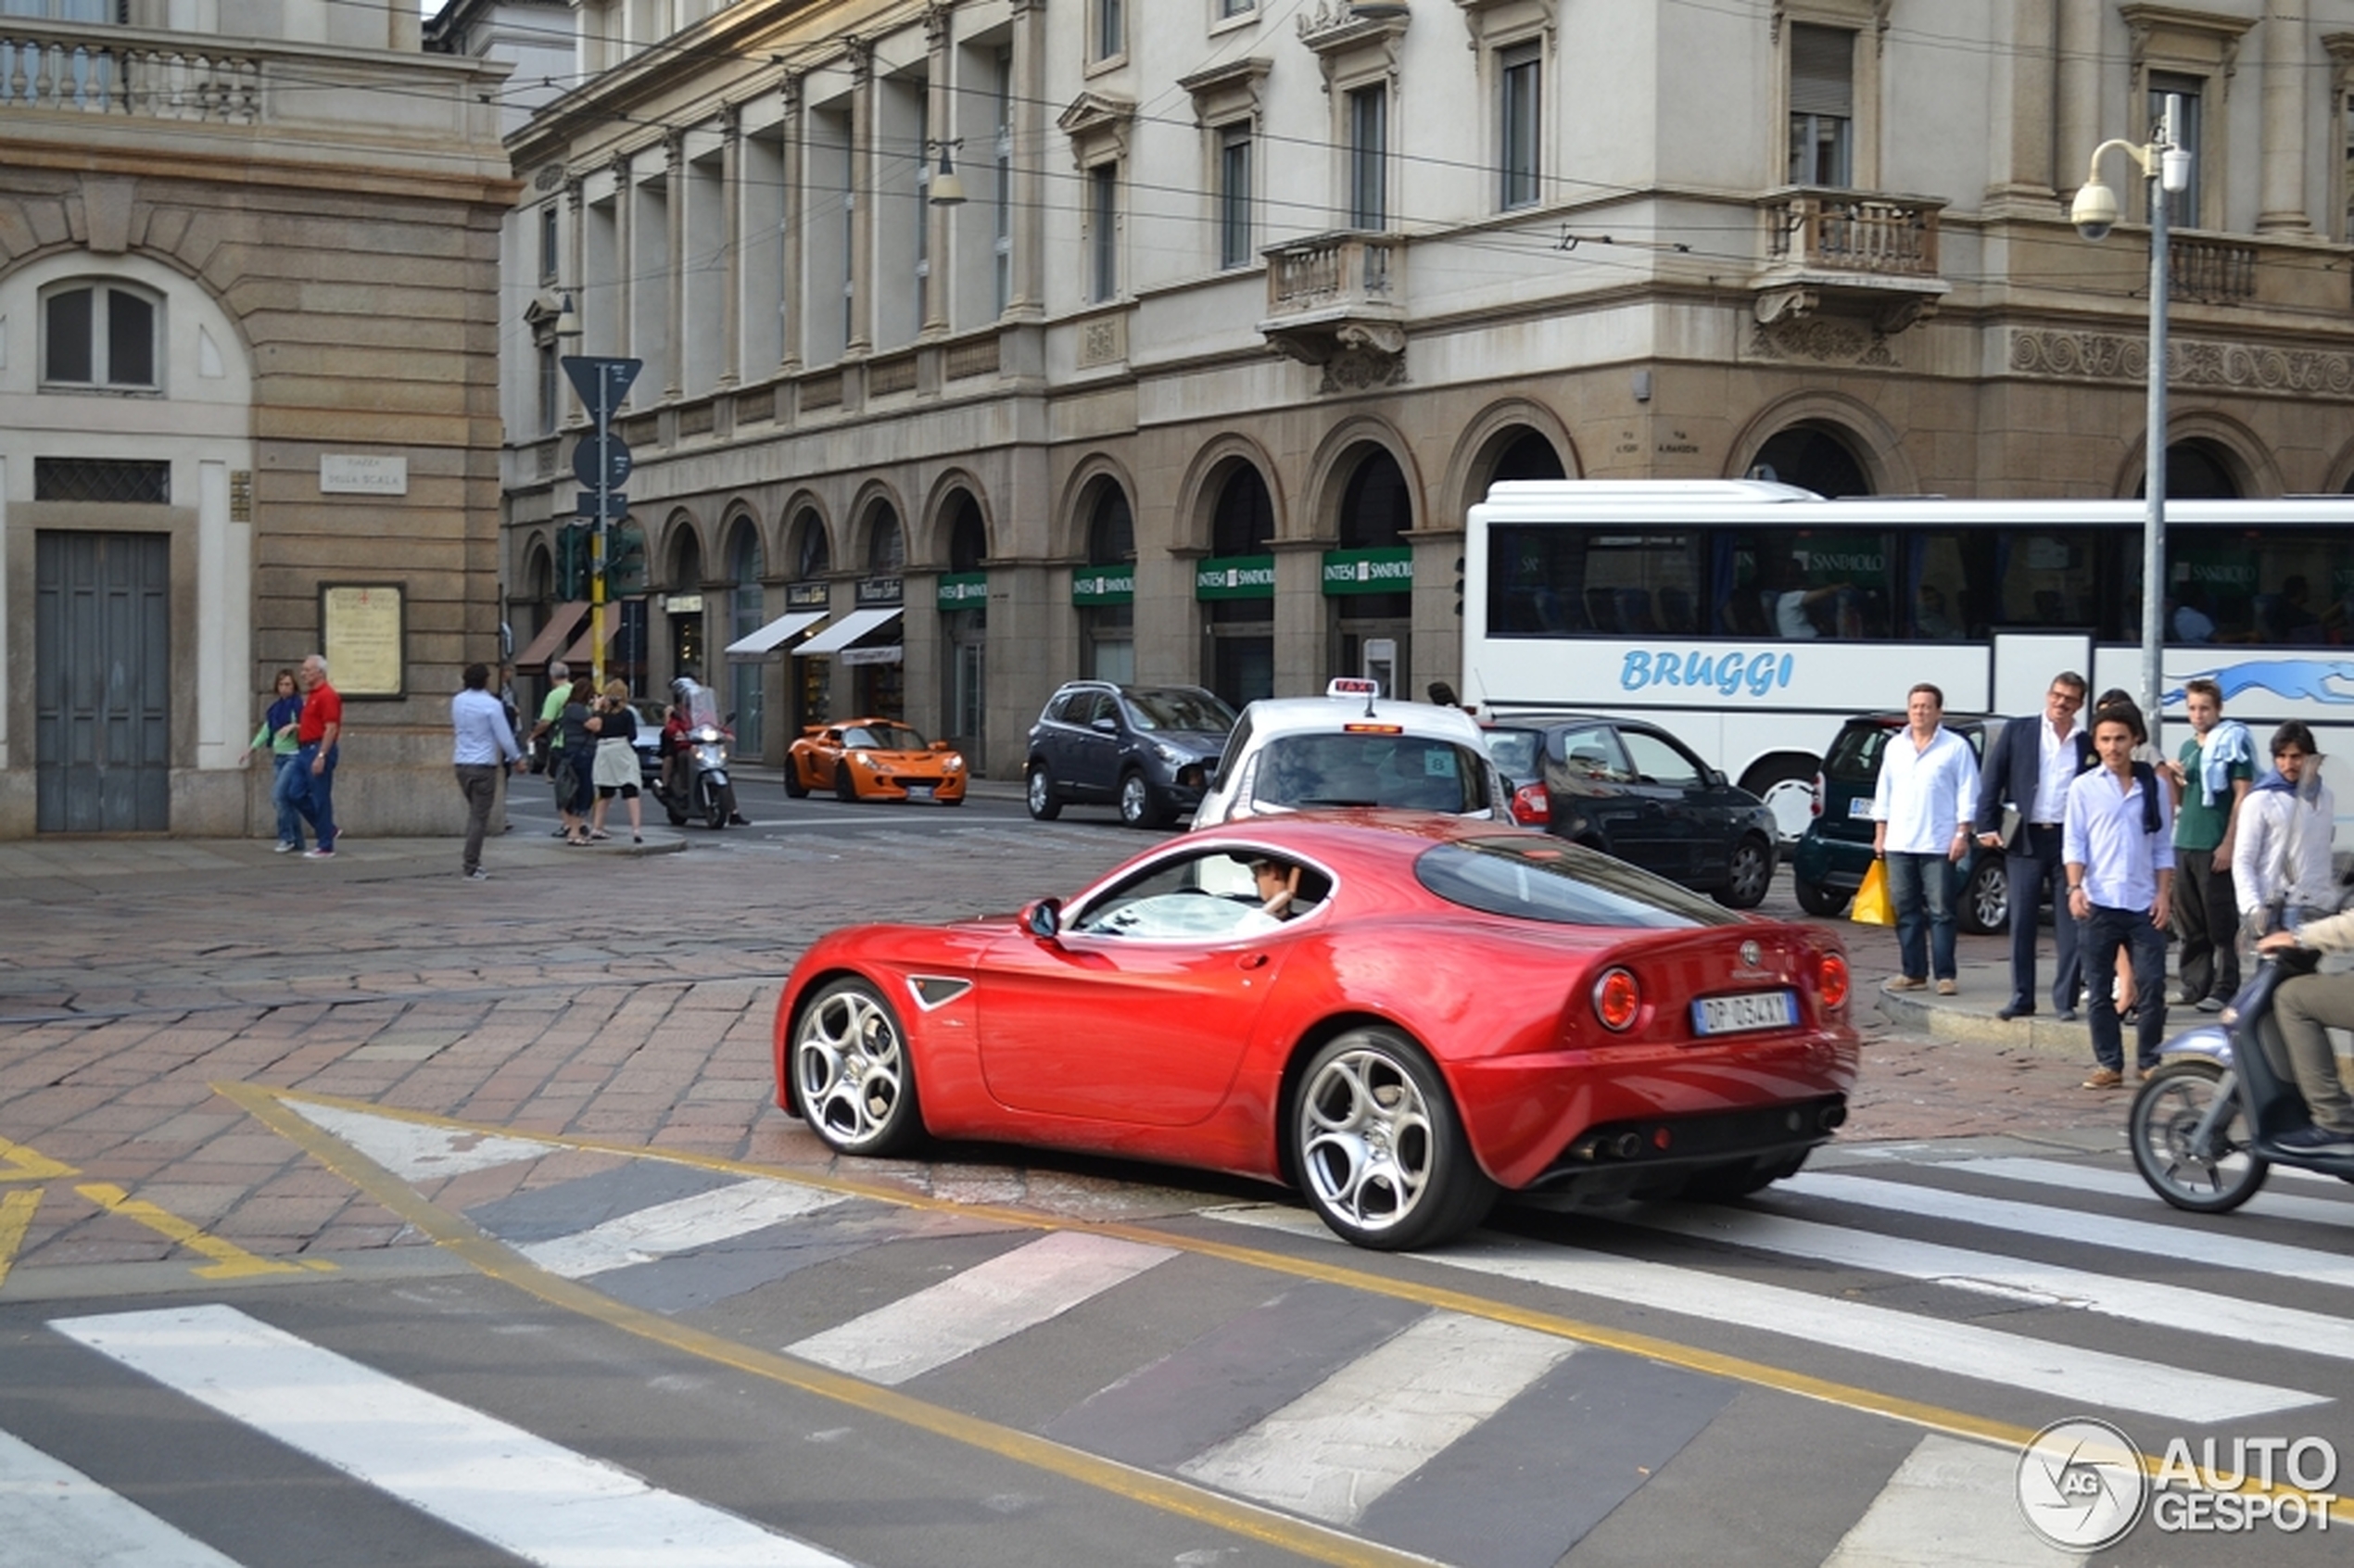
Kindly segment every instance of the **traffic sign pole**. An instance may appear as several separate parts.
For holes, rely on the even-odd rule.
[[[590,630],[592,683],[601,693],[605,682],[606,530],[618,506],[626,505],[626,499],[614,489],[630,472],[631,461],[627,447],[611,431],[612,419],[643,365],[639,359],[567,355],[560,364],[582,399],[592,424],[592,436],[576,447],[575,470],[582,484],[594,484],[594,495],[581,497],[592,513]],[[584,471],[584,452],[594,473]]]

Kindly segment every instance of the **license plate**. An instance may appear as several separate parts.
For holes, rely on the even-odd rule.
[[[1851,798],[1847,815],[1852,819],[1868,819],[1872,818],[1873,803],[1872,798],[1858,795]]]
[[[934,790],[932,786],[911,786],[905,787],[906,798],[911,801],[928,801],[933,797]]]
[[[1696,1034],[1712,1035],[1792,1026],[1797,1020],[1795,995],[1787,990],[1701,999],[1692,1003],[1693,1025]]]

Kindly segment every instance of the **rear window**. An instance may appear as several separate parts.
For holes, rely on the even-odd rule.
[[[1538,757],[1544,738],[1540,731],[1515,729],[1496,729],[1486,732],[1486,743],[1490,758],[1506,778],[1516,782],[1531,782],[1538,777]]]
[[[1443,843],[1425,852],[1414,862],[1417,879],[1432,893],[1453,904],[1489,914],[1560,925],[1650,929],[1682,929],[1739,923],[1740,917],[1701,895],[1598,852],[1542,837],[1517,835]]]
[[[1850,783],[1872,783],[1876,780],[1880,756],[1887,741],[1899,727],[1875,725],[1851,725],[1842,728],[1823,762],[1823,773],[1827,778]]]
[[[1259,767],[1254,800],[1259,805],[1296,809],[1323,806],[1367,806],[1459,814],[1490,809],[1483,762],[1468,749],[1445,740],[1401,735],[1346,732],[1286,736],[1269,742]]]

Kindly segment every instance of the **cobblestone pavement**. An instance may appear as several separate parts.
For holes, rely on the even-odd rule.
[[[265,841],[0,848],[0,875],[16,895],[0,920],[0,1270],[156,1262],[209,1240],[214,1271],[260,1272],[416,1242],[414,1234],[213,1093],[215,1082],[245,1081],[536,1132],[823,1170],[829,1153],[770,1104],[769,1026],[778,986],[796,954],[824,929],[870,917],[927,921],[1014,907],[1029,896],[1070,891],[1146,841],[1094,824],[975,823],[968,828],[739,837],[682,854],[579,853],[513,834],[492,845],[493,881],[469,884],[449,873],[453,846],[436,841],[354,842],[331,864],[272,856]],[[1966,1041],[1932,1040],[1912,1018],[1901,1032],[1872,1005],[1895,957],[1888,932],[1842,924],[1854,954],[1867,1047],[1849,1141],[2008,1136],[2101,1147],[2118,1136],[2123,1099],[2080,1091],[2083,1053],[2019,1032]],[[936,1195],[1133,1216],[1178,1208],[1239,1185],[1110,1161],[968,1147],[914,1164],[857,1163],[858,1175],[896,1179]],[[1966,1005],[1987,1023],[2002,994],[2000,939],[1965,939]],[[1784,881],[1766,912],[1796,918]]]

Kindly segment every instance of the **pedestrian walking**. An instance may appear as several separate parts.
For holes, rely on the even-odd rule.
[[[333,790],[342,729],[342,701],[330,682],[326,656],[314,652],[304,658],[297,676],[303,689],[303,702],[297,721],[298,763],[303,790],[297,806],[301,817],[310,825],[316,843],[303,854],[308,859],[333,858],[338,836],[333,807]]]
[[[2354,973],[2312,973],[2285,979],[2275,994],[2273,1010],[2296,1081],[2307,1105],[2310,1125],[2276,1135],[2280,1146],[2303,1154],[2354,1154],[2354,1101],[2349,1098],[2327,1029],[2354,1029]],[[2269,932],[2257,943],[2259,953],[2300,947],[2326,953],[2354,952],[2354,913],[2341,913],[2304,923],[2296,929]]]
[[[555,804],[560,816],[567,810],[573,790],[561,765],[563,739],[560,714],[570,699],[572,680],[567,664],[561,660],[551,662],[547,670],[551,685],[538,711],[538,717],[528,738],[534,745],[544,745],[544,767],[551,782]],[[568,838],[567,828],[560,826],[551,836]]]
[[[2124,702],[2099,708],[2091,727],[2101,767],[2079,777],[2070,787],[2063,838],[2071,911],[2081,928],[2084,970],[2092,979],[2088,1009],[2096,1067],[2082,1087],[2099,1091],[2122,1084],[2122,1033],[2118,1000],[2107,981],[2123,952],[2129,957],[2136,997],[2137,1066],[2145,1074],[2157,1066],[2165,1027],[2165,937],[2174,866],[2169,796],[2158,774],[2133,754],[2147,735],[2138,708]]]
[[[2185,709],[2193,733],[2169,768],[2177,800],[2174,837],[2176,874],[2172,886],[2173,929],[2180,940],[2178,1004],[2218,1012],[2240,987],[2236,936],[2239,921],[2233,870],[2237,818],[2255,779],[2253,738],[2244,724],[2224,717],[2221,689],[2212,678],[2196,677],[2185,683]]]
[[[273,682],[274,698],[251,744],[250,751],[268,751],[274,761],[272,797],[276,817],[277,853],[301,853],[305,847],[301,816],[295,798],[306,789],[300,768],[300,745],[297,730],[302,701],[295,670],[281,667]]]
[[[1914,990],[1928,986],[1933,970],[1937,993],[1947,996],[1956,993],[1954,870],[1968,852],[1981,782],[1976,759],[1966,740],[1942,726],[1943,692],[1935,684],[1919,683],[1907,692],[1907,727],[1885,744],[1874,797],[1874,854],[1884,862],[1898,938],[1901,974],[1889,981],[1890,990]]]
[[[558,805],[562,819],[562,834],[571,845],[585,846],[590,842],[588,819],[593,797],[593,761],[595,735],[588,727],[596,692],[591,677],[584,675],[571,683],[556,720],[562,746],[552,765],[559,770]]]
[[[2077,776],[2099,765],[2087,730],[2079,721],[2089,686],[2082,675],[2067,670],[2056,676],[2048,687],[2042,716],[2034,722],[2017,720],[2003,725],[1985,759],[1974,820],[1981,847],[2004,851],[2010,942],[2010,996],[1996,1016],[2005,1019],[2035,1014],[2039,910],[2047,895],[2053,906],[2057,968],[2051,993],[2054,1009],[2063,1020],[2073,1020],[2082,980],[2078,929],[2069,911],[2062,855],[2065,811],[2069,789]],[[2006,809],[2016,815],[2015,824],[2006,828]]]
[[[475,663],[463,671],[463,689],[451,699],[454,772],[468,806],[468,825],[462,864],[462,876],[475,880],[488,879],[480,861],[490,813],[497,795],[501,763],[521,770],[525,760],[501,702],[487,689],[491,673],[487,664]]]
[[[640,788],[641,772],[635,742],[638,715],[630,704],[627,684],[615,678],[608,682],[600,703],[587,727],[596,734],[593,777],[597,794],[588,835],[591,840],[608,839],[605,823],[611,802],[617,795],[626,800],[633,843],[643,844]]]
[[[2270,740],[2273,768],[2253,787],[2241,809],[2233,880],[2242,929],[2257,939],[2280,929],[2290,929],[2335,912],[2338,896],[2333,864],[2335,798],[2322,778],[2322,761],[2311,728],[2298,720],[2281,725]]]

